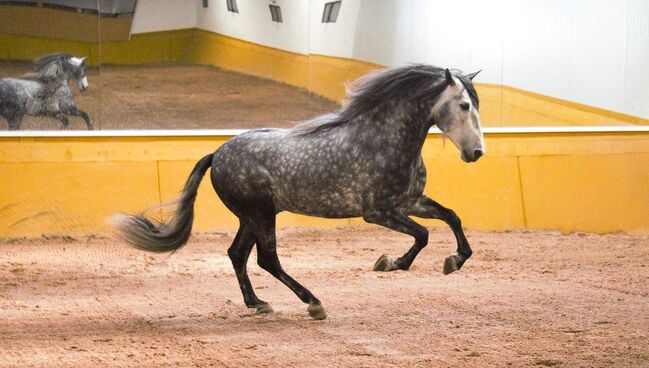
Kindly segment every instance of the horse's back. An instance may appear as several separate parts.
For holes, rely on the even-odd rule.
[[[17,78],[4,78],[0,80],[0,97],[5,101],[11,98],[17,102],[22,102],[23,104],[32,99],[41,90],[41,84],[36,81],[19,79]]]
[[[218,167],[215,163],[213,169],[218,169],[223,171],[223,173],[242,175],[246,172],[250,174],[260,174],[253,169],[257,169],[261,170],[275,155],[275,148],[280,140],[285,134],[285,130],[281,129],[255,129],[241,134],[229,140],[216,150],[214,157],[214,162],[218,161]]]
[[[14,88],[14,89],[26,92],[38,91],[41,87],[41,83],[37,81],[28,79],[24,79],[14,78],[9,77],[7,78],[0,79],[0,82],[4,84],[7,87]]]
[[[295,135],[291,130],[277,129],[251,130],[227,142],[216,151],[212,169],[212,179],[215,189],[219,195],[225,194],[231,197],[252,198],[270,198],[277,210],[326,217],[351,217],[361,215],[361,200],[357,194],[360,190],[353,185],[354,175],[335,152],[341,148],[331,139],[315,139],[305,136]]]

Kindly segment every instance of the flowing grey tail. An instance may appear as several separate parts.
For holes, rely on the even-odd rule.
[[[176,200],[177,206],[170,220],[166,223],[150,219],[143,215],[127,215],[123,214],[117,215],[113,218],[113,225],[116,229],[119,236],[136,248],[147,251],[161,253],[175,251],[188,242],[191,232],[194,214],[193,208],[199,185],[208,168],[211,167],[213,154],[209,154],[198,161],[187,181],[180,197]]]

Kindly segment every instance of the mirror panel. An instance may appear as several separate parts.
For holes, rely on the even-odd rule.
[[[537,0],[464,0],[459,2],[412,0],[193,0],[40,0],[0,1],[0,77],[18,77],[32,70],[32,60],[57,51],[86,58],[89,89],[82,94],[74,81],[69,84],[77,106],[88,113],[97,129],[243,129],[263,127],[284,127],[338,109],[345,98],[345,85],[366,73],[379,68],[414,63],[426,63],[471,72],[483,70],[474,81],[481,99],[482,126],[608,126],[649,125],[649,31],[649,3],[643,0],[550,2]],[[26,117],[21,129],[58,129],[61,123],[53,117]],[[71,117],[68,129],[86,129],[82,118]],[[0,130],[9,128],[4,119],[0,118]]]

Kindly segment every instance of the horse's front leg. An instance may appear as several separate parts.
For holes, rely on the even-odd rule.
[[[85,112],[79,109],[75,106],[68,108],[65,112],[69,115],[78,116],[83,118],[87,126],[88,131],[89,130],[94,130],[94,127],[91,122],[89,115]]]
[[[408,251],[401,257],[395,260],[386,255],[381,256],[372,269],[375,271],[390,271],[399,269],[407,271],[418,254],[428,244],[428,230],[414,221],[397,209],[386,211],[380,211],[364,215],[363,217],[365,221],[383,226],[390,229],[413,236],[415,240],[415,242]]]
[[[55,113],[50,116],[58,120],[62,123],[61,130],[65,129],[68,127],[69,123],[69,119],[62,113]]]
[[[457,254],[447,257],[445,261],[443,270],[444,274],[449,274],[460,269],[466,260],[471,257],[472,251],[463,231],[460,219],[453,210],[444,207],[438,203],[422,194],[415,205],[408,209],[407,213],[414,216],[426,218],[440,219],[449,225],[454,233],[457,241]]]

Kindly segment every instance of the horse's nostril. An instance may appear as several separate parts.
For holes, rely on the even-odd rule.
[[[483,151],[481,150],[475,150],[474,153],[474,160],[476,160],[480,158],[483,155]]]

